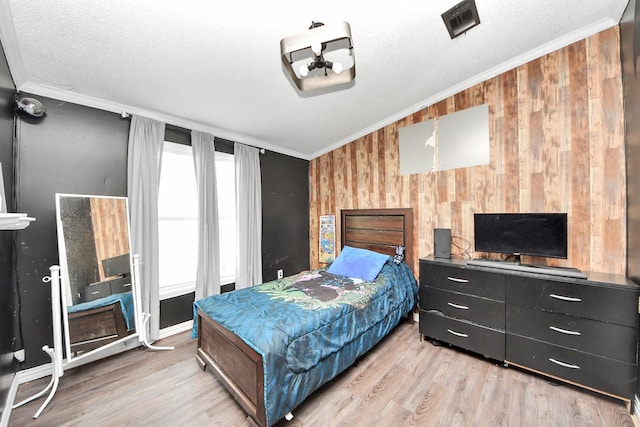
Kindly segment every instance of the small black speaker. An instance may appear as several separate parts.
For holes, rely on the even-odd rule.
[[[451,259],[451,229],[435,228],[434,231],[434,258],[444,258]]]

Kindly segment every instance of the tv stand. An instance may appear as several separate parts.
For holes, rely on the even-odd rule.
[[[587,274],[575,268],[556,267],[522,264],[519,262],[512,262],[482,259],[471,259],[466,263],[469,265],[484,267],[504,269],[509,270],[551,275],[556,276],[570,277],[582,279],[587,279]]]

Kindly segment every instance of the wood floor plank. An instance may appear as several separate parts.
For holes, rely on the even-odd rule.
[[[548,426],[634,427],[634,422],[623,402],[561,383],[448,347],[420,341],[416,324],[403,323],[356,364],[312,395],[295,410],[293,421],[279,421],[276,427],[357,426]],[[169,352],[154,352],[144,349],[137,349],[67,371],[61,379],[58,393],[37,421],[31,418],[44,399],[40,399],[12,411],[9,427],[36,426],[223,426],[256,427],[213,375],[200,369],[195,359],[196,343],[187,332],[163,340],[161,345],[176,345],[176,350]],[[17,402],[35,393],[47,385],[48,377],[19,386]]]

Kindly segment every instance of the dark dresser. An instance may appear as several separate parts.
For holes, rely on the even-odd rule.
[[[420,334],[479,353],[489,358],[500,360],[505,360],[505,274],[467,267],[462,264],[434,262],[420,259],[420,280],[419,299],[420,303],[419,322]]]
[[[640,287],[623,276],[588,272],[586,279],[469,265],[463,260],[421,258],[420,263],[419,331],[424,336],[465,349],[502,362],[527,369],[627,401],[632,401],[635,391],[639,321]]]

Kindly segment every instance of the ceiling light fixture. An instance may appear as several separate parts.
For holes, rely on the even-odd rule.
[[[355,78],[355,64],[350,26],[347,22],[340,22],[326,25],[320,22],[312,22],[309,30],[282,39],[280,43],[282,61],[292,80],[301,91],[309,91],[350,82]]]

